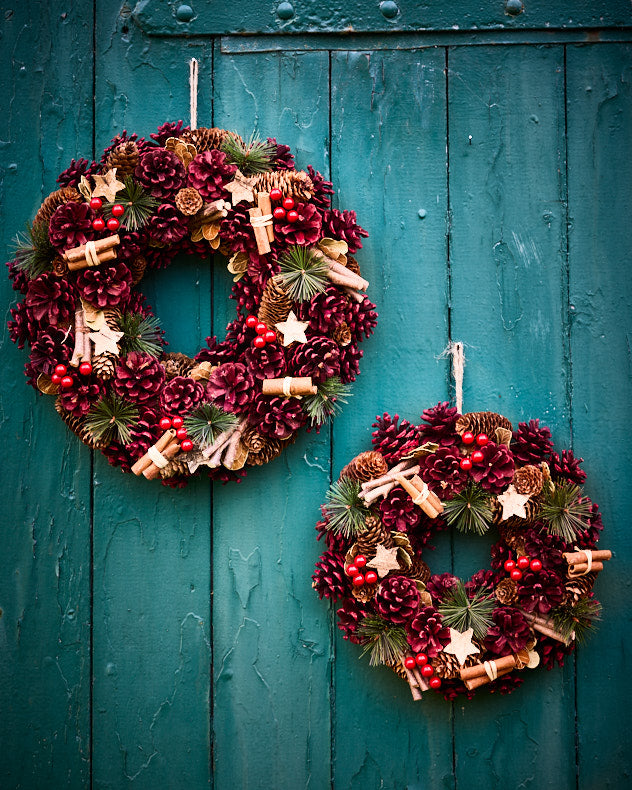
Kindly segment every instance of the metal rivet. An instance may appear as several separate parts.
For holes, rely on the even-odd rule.
[[[418,214],[418,216],[422,219],[424,219],[425,218],[427,214],[426,210],[422,208],[423,209],[419,209]]]
[[[391,19],[395,17],[399,14],[399,9],[396,3],[391,0],[385,0],[379,4],[380,10],[384,17],[388,19]]]
[[[176,17],[178,21],[183,22],[190,22],[194,15],[194,12],[191,6],[183,4],[177,8],[176,13]]]
[[[516,16],[520,14],[524,9],[523,5],[522,0],[506,0],[505,7],[506,12],[511,15]]]
[[[294,8],[290,2],[281,2],[278,6],[276,12],[279,18],[283,20],[287,20],[291,19],[294,15]]]

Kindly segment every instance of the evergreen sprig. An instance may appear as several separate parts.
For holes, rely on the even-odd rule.
[[[490,504],[490,497],[477,483],[470,481],[462,490],[454,495],[451,499],[444,501],[444,515],[449,526],[453,526],[461,532],[473,532],[479,535],[485,534],[491,526],[493,516]]]
[[[596,621],[601,620],[601,604],[595,599],[584,597],[578,600],[574,605],[568,604],[551,610],[551,618],[556,630],[567,640],[574,637],[577,642],[581,642],[595,625]]]
[[[543,499],[540,511],[540,515],[547,525],[548,531],[569,543],[574,541],[578,533],[587,527],[587,523],[591,510],[589,500],[582,499],[580,487],[566,481],[556,483],[555,486],[548,484],[543,488]]]
[[[454,586],[448,589],[438,610],[442,616],[444,624],[461,632],[465,631],[471,627],[474,633],[474,637],[480,639],[484,638],[493,622],[492,614],[496,604],[492,591],[487,587],[479,587],[470,598],[462,580],[459,580]]]
[[[154,316],[145,316],[141,313],[124,312],[119,319],[120,330],[125,334],[121,340],[122,353],[126,354],[133,351],[149,354],[154,357],[158,357],[161,353],[163,332],[160,328],[160,320]]]
[[[202,449],[211,445],[219,435],[237,424],[238,418],[233,414],[227,413],[221,409],[209,403],[203,403],[189,413],[184,419],[184,426],[190,439]]]
[[[314,395],[308,395],[304,397],[302,402],[304,410],[310,419],[312,427],[320,427],[326,422],[328,418],[336,416],[341,410],[342,404],[346,404],[351,394],[350,387],[342,383],[339,377],[333,376],[318,386],[318,392]]]
[[[280,267],[280,278],[291,299],[296,302],[310,301],[316,294],[325,290],[328,282],[328,265],[326,261],[312,250],[303,246],[292,246],[282,255],[279,261]]]
[[[370,512],[359,497],[360,489],[360,481],[345,477],[332,484],[327,495],[326,512],[329,517],[327,528],[335,533],[340,534],[347,538],[355,537],[363,528],[365,519]]]
[[[390,665],[398,662],[408,650],[405,628],[393,624],[376,615],[368,615],[361,620],[357,629],[357,633],[362,643],[365,647],[360,656],[370,653],[370,666],[376,666],[382,664]]]
[[[277,150],[275,145],[261,140],[254,131],[246,143],[237,133],[229,133],[222,143],[221,150],[225,153],[228,162],[236,165],[244,175],[249,175],[267,172],[271,170],[276,156]]]
[[[14,247],[13,251],[17,262],[17,268],[26,272],[32,280],[47,271],[51,270],[53,261],[58,253],[50,242],[47,223],[42,222],[31,225],[27,224],[26,231],[16,235],[14,239]]]
[[[113,394],[104,396],[91,408],[86,417],[86,426],[92,435],[97,439],[101,439],[108,442],[116,439],[123,444],[129,444],[131,437],[131,429],[138,424],[139,413],[135,405]]]
[[[135,231],[144,227],[159,205],[159,201],[146,192],[142,186],[133,180],[131,176],[127,176],[124,181],[125,187],[118,193],[114,202],[108,202],[103,205],[103,213],[106,220],[112,216],[112,207],[116,204],[124,205],[125,211],[119,219],[122,227],[129,231]]]

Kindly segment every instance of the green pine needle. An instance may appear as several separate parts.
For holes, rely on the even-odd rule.
[[[229,429],[237,423],[238,419],[235,415],[225,412],[221,409],[209,403],[203,403],[184,418],[184,426],[190,439],[202,449],[211,445],[219,435]]]
[[[357,632],[362,644],[367,645],[360,656],[370,653],[370,666],[376,666],[382,664],[390,665],[400,661],[409,649],[404,628],[393,624],[376,615],[365,616],[358,626]]]
[[[369,513],[368,509],[359,498],[360,488],[360,482],[346,477],[332,484],[327,495],[326,512],[329,517],[328,529],[347,538],[356,537],[364,528],[364,520]]]
[[[584,597],[579,599],[574,605],[565,605],[552,610],[551,617],[556,630],[566,639],[571,639],[574,633],[576,642],[583,641],[591,629],[595,628],[595,622],[601,619],[601,604],[596,600]]]
[[[573,543],[578,533],[587,527],[587,522],[590,516],[590,501],[581,499],[581,490],[578,486],[568,482],[558,482],[555,486],[545,485],[543,492],[543,500],[540,511],[541,518],[547,523],[549,533],[560,537],[568,543]]]
[[[276,156],[277,150],[275,145],[261,140],[254,131],[247,142],[243,141],[237,133],[229,133],[220,148],[226,155],[228,162],[236,165],[244,175],[251,175],[271,171]]]
[[[144,353],[157,357],[161,354],[162,346],[162,332],[159,319],[154,316],[145,316],[141,313],[133,313],[127,312],[122,314],[119,322],[120,330],[125,333],[121,341],[122,353],[126,354],[132,351]]]
[[[106,202],[103,207],[103,213],[106,220],[112,216],[112,206],[119,203],[124,206],[125,210],[122,216],[118,218],[122,227],[129,231],[135,231],[144,227],[159,205],[159,201],[147,193],[141,185],[134,181],[131,176],[127,176],[124,181],[125,185],[124,189],[117,193],[115,202]]]
[[[326,261],[312,250],[303,246],[294,246],[289,248],[281,257],[279,261],[281,270],[279,276],[291,299],[296,302],[310,301],[316,294],[325,290],[328,282],[328,265]]]
[[[351,394],[350,387],[342,383],[339,377],[333,376],[318,386],[318,394],[305,396],[302,402],[303,408],[310,419],[312,427],[320,427],[331,417],[336,416],[341,410],[342,404],[346,404]]]
[[[448,589],[438,610],[442,616],[444,625],[464,633],[469,627],[473,628],[475,638],[483,639],[489,628],[493,623],[492,614],[496,604],[492,591],[487,587],[479,587],[471,598],[468,593],[463,582],[459,580],[454,586]]]
[[[26,232],[18,233],[14,239],[14,253],[17,263],[17,268],[26,272],[32,280],[47,271],[51,270],[53,261],[57,255],[57,251],[50,242],[48,234],[48,225],[42,222],[32,225],[27,225]]]
[[[489,529],[492,523],[492,511],[490,505],[490,496],[475,482],[470,481],[462,491],[454,495],[451,499],[444,502],[444,515],[449,526],[453,526],[461,532],[473,532],[479,535],[485,534]]]
[[[106,395],[91,408],[86,417],[86,426],[95,438],[107,441],[117,440],[123,444],[129,444],[131,437],[131,429],[138,424],[138,410],[136,406],[115,395]]]

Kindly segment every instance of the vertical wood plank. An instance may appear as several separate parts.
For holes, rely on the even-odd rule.
[[[0,393],[3,512],[1,521],[2,541],[0,584],[0,711],[0,784],[4,787],[84,787],[90,778],[90,452],[69,433],[53,409],[53,398],[39,395],[26,385],[23,370],[29,350],[19,351],[11,342],[3,325]],[[8,258],[12,240],[34,216],[43,198],[56,188],[55,179],[74,155],[90,156],[92,147],[92,3],[78,2],[71,9],[56,0],[45,4],[30,1],[2,7],[0,59],[0,107],[0,246]],[[3,273],[0,289],[5,319],[17,296]]]
[[[211,655],[210,588],[210,483],[198,479],[186,489],[175,491],[112,469],[100,455],[95,462],[94,491],[94,788],[145,787],[210,786],[210,675]],[[193,54],[201,60],[201,91],[210,86],[210,47],[203,44],[190,45],[174,39],[147,40],[139,33],[123,10],[121,17],[108,3],[99,3],[97,24],[96,131],[98,150],[124,128],[146,136],[165,120],[187,119],[189,103],[188,60]],[[201,347],[210,328],[210,261],[181,259],[170,268],[153,273],[141,287],[165,327],[170,350],[192,352]]]
[[[255,468],[239,486],[215,487],[213,505],[213,599],[215,786],[220,790],[235,788],[288,790],[329,787],[330,773],[329,677],[330,647],[326,612],[311,589],[313,529],[329,473],[329,442],[326,430],[319,435],[301,433],[296,443],[265,468]],[[327,53],[226,56],[215,52],[215,125],[248,135],[255,125],[262,137],[273,136],[292,147],[299,168],[311,164],[326,174],[329,78]],[[221,339],[226,321],[234,316],[234,303],[216,298],[214,302],[215,328]],[[219,261],[213,292],[217,295],[228,279],[223,261]]]
[[[449,80],[452,308],[451,319],[453,337],[466,343],[464,410],[490,409],[501,412],[516,423],[537,416],[552,429],[556,443],[568,447],[569,430],[565,260],[566,244],[563,49],[532,47],[474,47],[449,50]],[[524,687],[508,698],[484,697],[469,705],[458,706],[455,723],[456,783],[471,790],[503,785],[508,765],[513,782],[519,777],[540,788],[572,787],[575,781],[573,663],[568,661],[564,671],[556,668],[549,677],[525,678]],[[489,546],[479,539],[455,538],[455,573],[467,577],[479,567],[489,567]]]
[[[629,455],[627,428],[631,421],[632,377],[630,350],[630,318],[632,314],[632,285],[629,260],[632,246],[630,236],[632,153],[630,131],[632,127],[632,47],[628,44],[593,47],[570,46],[567,53],[567,84],[570,242],[570,296],[572,308],[573,424],[575,454],[584,457],[588,477],[587,494],[600,504],[604,522],[603,545],[615,551],[612,566],[598,578],[594,591],[604,608],[602,622],[590,641],[579,649],[577,659],[578,756],[579,788],[622,788],[630,781],[631,767],[628,730],[629,693],[626,674],[629,661],[631,619],[626,580],[632,571],[629,557],[632,546],[629,524],[632,496],[628,482]]]
[[[445,364],[435,360],[447,342],[446,247],[446,120],[444,55],[442,50],[332,53],[332,170],[340,207],[356,208],[359,221],[371,234],[357,258],[371,286],[369,293],[381,316],[375,335],[362,345],[366,352],[351,404],[334,424],[333,470],[335,475],[352,456],[370,446],[370,426],[375,415],[387,410],[417,422],[421,410],[446,398]],[[360,660],[358,647],[337,637],[335,676],[335,788],[451,787],[452,757],[450,706],[431,694],[414,704],[407,685],[386,669],[370,668],[366,658]],[[448,545],[428,559],[433,564],[449,563]]]

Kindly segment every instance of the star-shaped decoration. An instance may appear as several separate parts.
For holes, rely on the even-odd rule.
[[[514,515],[524,519],[527,517],[525,505],[531,496],[518,493],[513,485],[509,485],[506,491],[497,497],[503,508],[502,517],[503,521],[508,519]]]
[[[227,184],[223,187],[231,194],[232,205],[234,206],[243,200],[245,200],[250,203],[254,202],[254,193],[253,186],[256,179],[253,177],[247,177],[238,169],[234,176],[234,180]]]
[[[98,175],[93,175],[92,177],[95,183],[95,188],[92,193],[92,197],[105,197],[108,202],[114,202],[116,198],[116,193],[124,189],[125,184],[116,179],[116,172],[117,168],[113,168],[106,172],[104,176]]]
[[[471,627],[464,632],[460,632],[452,628],[449,628],[451,640],[449,644],[444,648],[444,652],[454,655],[458,659],[459,665],[463,666],[468,656],[481,652],[472,642],[473,628]]]
[[[119,350],[117,342],[123,337],[124,333],[113,330],[105,323],[98,332],[91,332],[89,335],[90,340],[94,343],[94,352],[96,356],[104,353],[109,352],[117,356],[119,355]]]
[[[378,544],[376,548],[376,556],[366,565],[376,569],[379,577],[382,578],[386,576],[390,570],[399,570],[400,568],[397,558],[398,549],[396,546],[388,550],[384,544]]]
[[[307,342],[305,331],[309,325],[309,322],[298,321],[295,313],[291,311],[286,321],[276,323],[275,326],[283,335],[283,346],[288,346],[294,342],[303,343]]]

